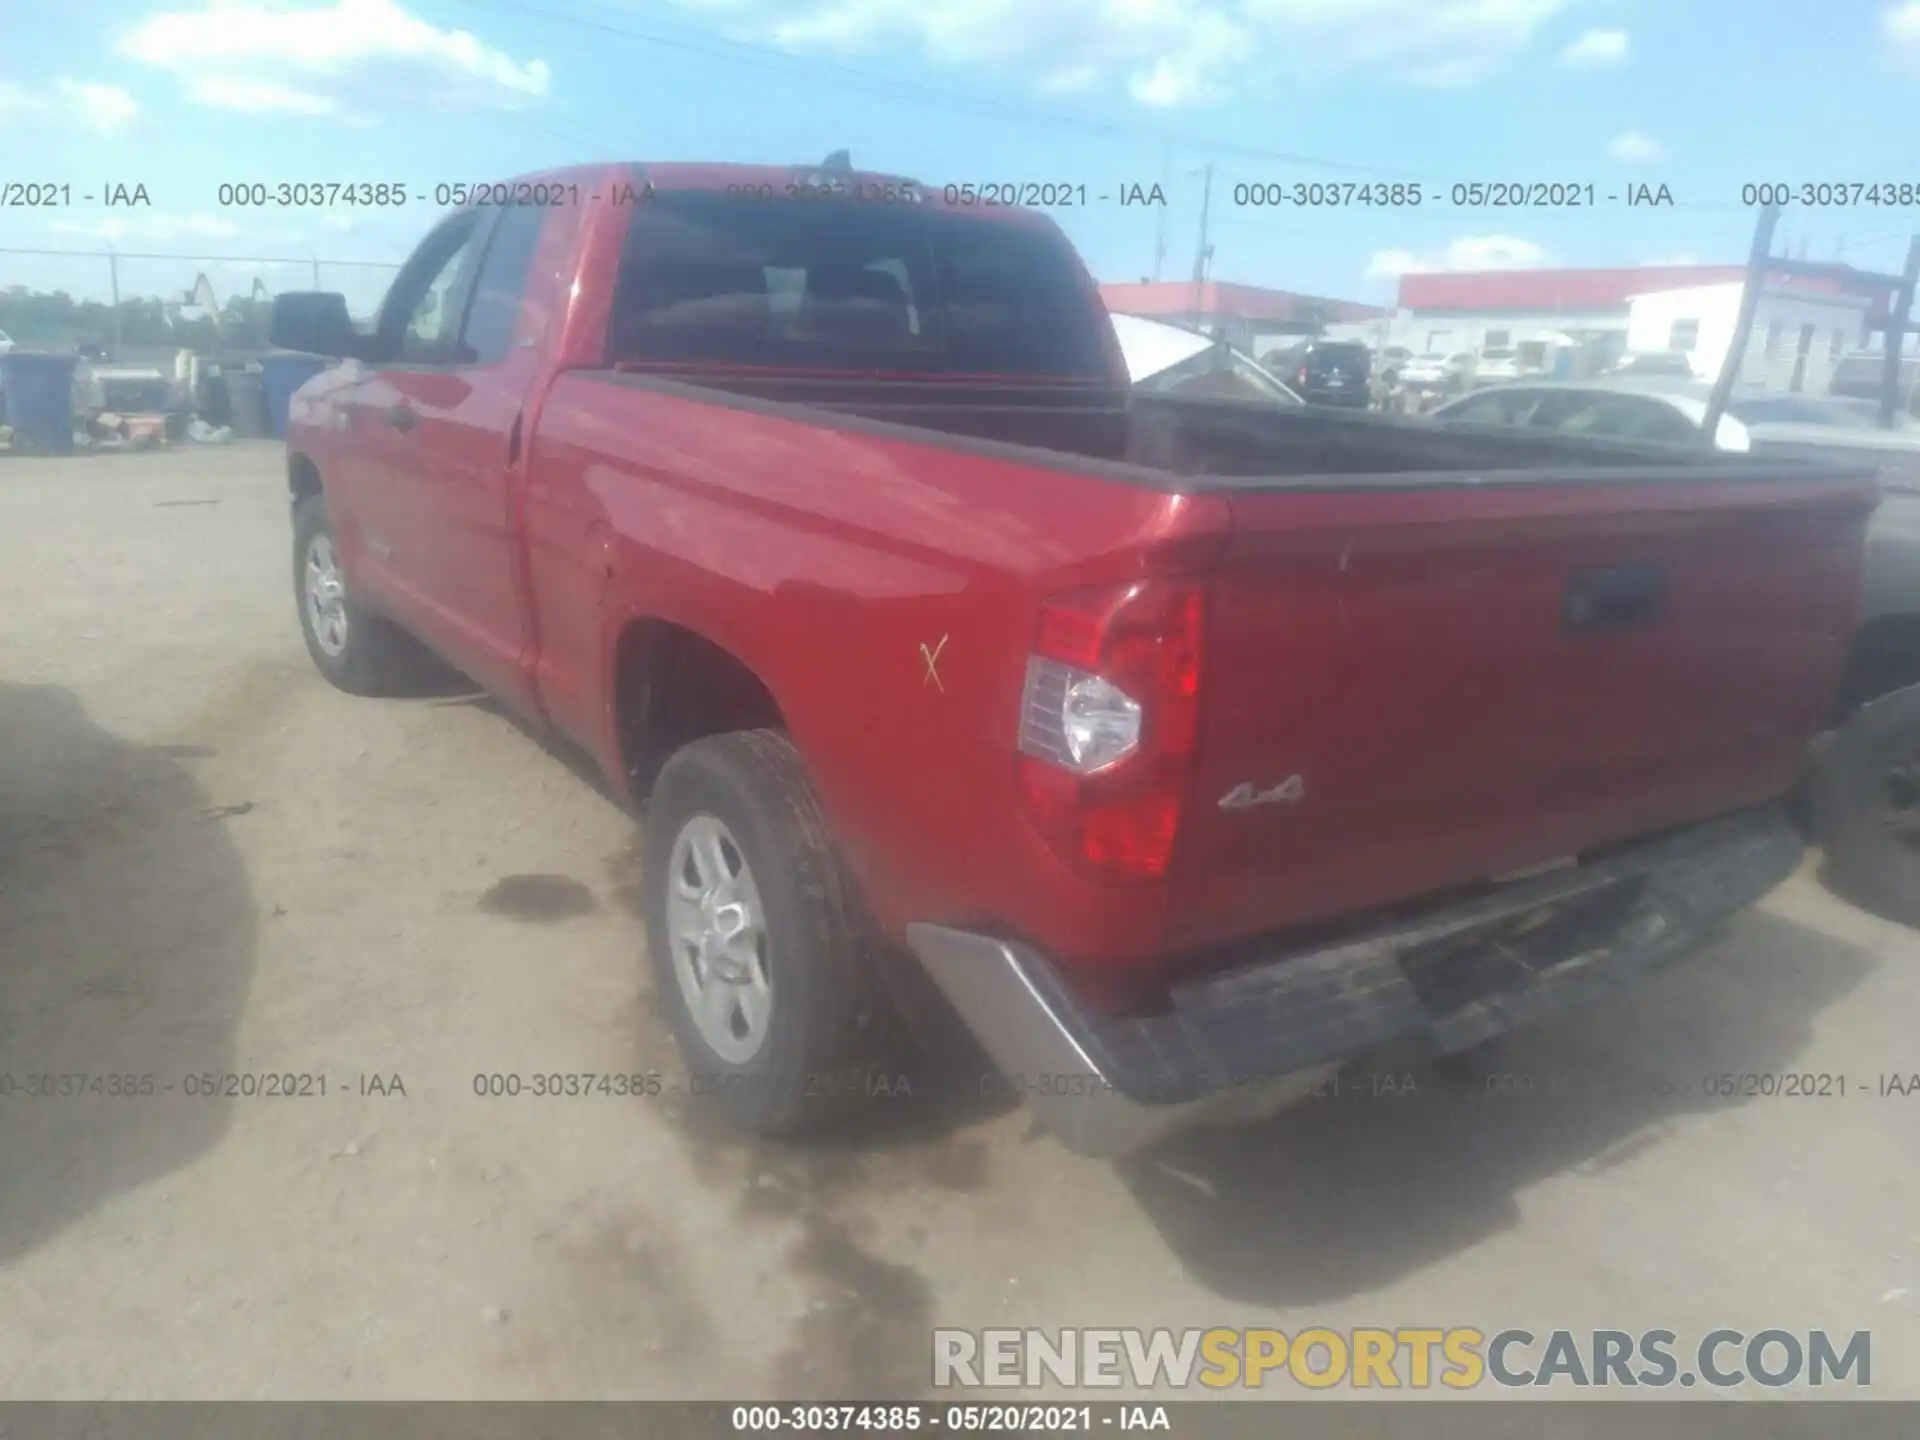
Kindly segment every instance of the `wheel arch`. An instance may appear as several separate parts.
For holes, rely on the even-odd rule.
[[[633,803],[644,804],[668,758],[683,746],[708,736],[752,729],[787,729],[785,714],[771,687],[756,668],[726,646],[692,628],[663,618],[642,616],[629,619],[618,634],[613,649],[611,700],[614,741],[622,783]]]

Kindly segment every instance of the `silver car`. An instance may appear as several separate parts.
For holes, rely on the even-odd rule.
[[[1862,648],[1872,652],[1871,662],[1860,658],[1844,683],[1843,708],[1850,708],[1893,688],[1920,683],[1920,424],[1898,415],[1893,430],[1879,429],[1874,401],[1743,388],[1736,390],[1716,430],[1716,448],[1867,466],[1878,470],[1884,497],[1870,524],[1865,561]],[[1466,395],[1439,408],[1431,418],[1446,423],[1516,426],[1627,441],[1698,445],[1712,387],[1704,382],[1625,377],[1583,382],[1520,382]]]

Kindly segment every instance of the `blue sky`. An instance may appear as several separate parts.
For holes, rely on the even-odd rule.
[[[0,180],[72,185],[65,207],[0,209],[0,247],[300,261],[121,260],[122,293],[180,291],[204,268],[223,297],[259,276],[274,290],[311,284],[309,260],[398,261],[432,218],[429,205],[385,213],[221,207],[221,182],[403,182],[413,191],[597,158],[811,161],[846,145],[859,165],[941,181],[1054,181],[1106,194],[1131,181],[1167,187],[1165,279],[1190,274],[1201,206],[1200,167],[1213,162],[1214,277],[1383,302],[1404,269],[1742,259],[1752,227],[1739,187],[1750,181],[1920,181],[1920,151],[1906,122],[1920,100],[1920,0],[357,0],[75,0],[12,8],[0,64]],[[1920,209],[1789,211],[1781,236],[1797,252],[1897,270]],[[1593,183],[1602,197],[1638,182],[1670,187],[1676,208],[1477,211],[1435,201],[1448,183],[1484,179]],[[1236,183],[1417,178],[1429,191],[1420,209],[1305,212],[1235,207]],[[1055,213],[1102,279],[1138,279],[1152,272],[1159,221],[1151,211],[1099,204]],[[103,259],[0,253],[0,281],[105,295]],[[326,263],[321,278],[364,303],[384,286],[385,271]],[[145,185],[151,207],[110,210],[80,198],[114,182]]]

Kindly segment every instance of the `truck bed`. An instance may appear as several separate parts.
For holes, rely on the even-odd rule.
[[[630,534],[740,526],[726,563],[758,594],[778,594],[796,688],[833,685],[814,637],[834,634],[889,658],[951,634],[941,684],[967,706],[897,705],[883,688],[794,708],[839,718],[805,743],[846,809],[835,825],[903,900],[901,919],[987,916],[1058,954],[1154,965],[1230,942],[1430,897],[1768,801],[1787,791],[1833,688],[1857,601],[1860,542],[1873,494],[1867,472],[1692,451],[1203,399],[1146,399],[1092,386],[738,376],[718,380],[594,370],[564,381],[535,442],[627,473],[614,524]],[[1157,892],[1085,887],[1065,906],[1052,856],[1018,828],[1010,733],[1040,597],[1156,572],[1205,578],[1207,616],[1197,753],[1170,875]],[[1281,786],[1298,775],[1301,801],[1234,808],[1223,797]],[[593,436],[646,437],[612,458]],[[701,582],[658,569],[663,595]]]
[[[1312,406],[1294,408],[1232,398],[1131,393],[1108,387],[938,379],[807,377],[788,374],[675,376],[621,367],[607,377],[638,387],[829,427],[879,434],[1170,490],[1274,488],[1311,489],[1444,484],[1507,484],[1580,478],[1580,472],[1600,471],[1608,481],[1803,481],[1813,476],[1855,478],[1872,470],[1825,454],[1748,456],[1521,430],[1455,429],[1429,421]]]

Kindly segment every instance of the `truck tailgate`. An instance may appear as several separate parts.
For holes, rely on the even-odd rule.
[[[1199,946],[1484,881],[1782,794],[1829,705],[1857,612],[1862,537],[1875,497],[1870,484],[1801,473],[1796,480],[1588,479],[1498,484],[1435,481],[1330,490],[1237,490],[1232,497],[1236,535],[1211,587],[1197,784],[1176,865],[1175,943]]]

